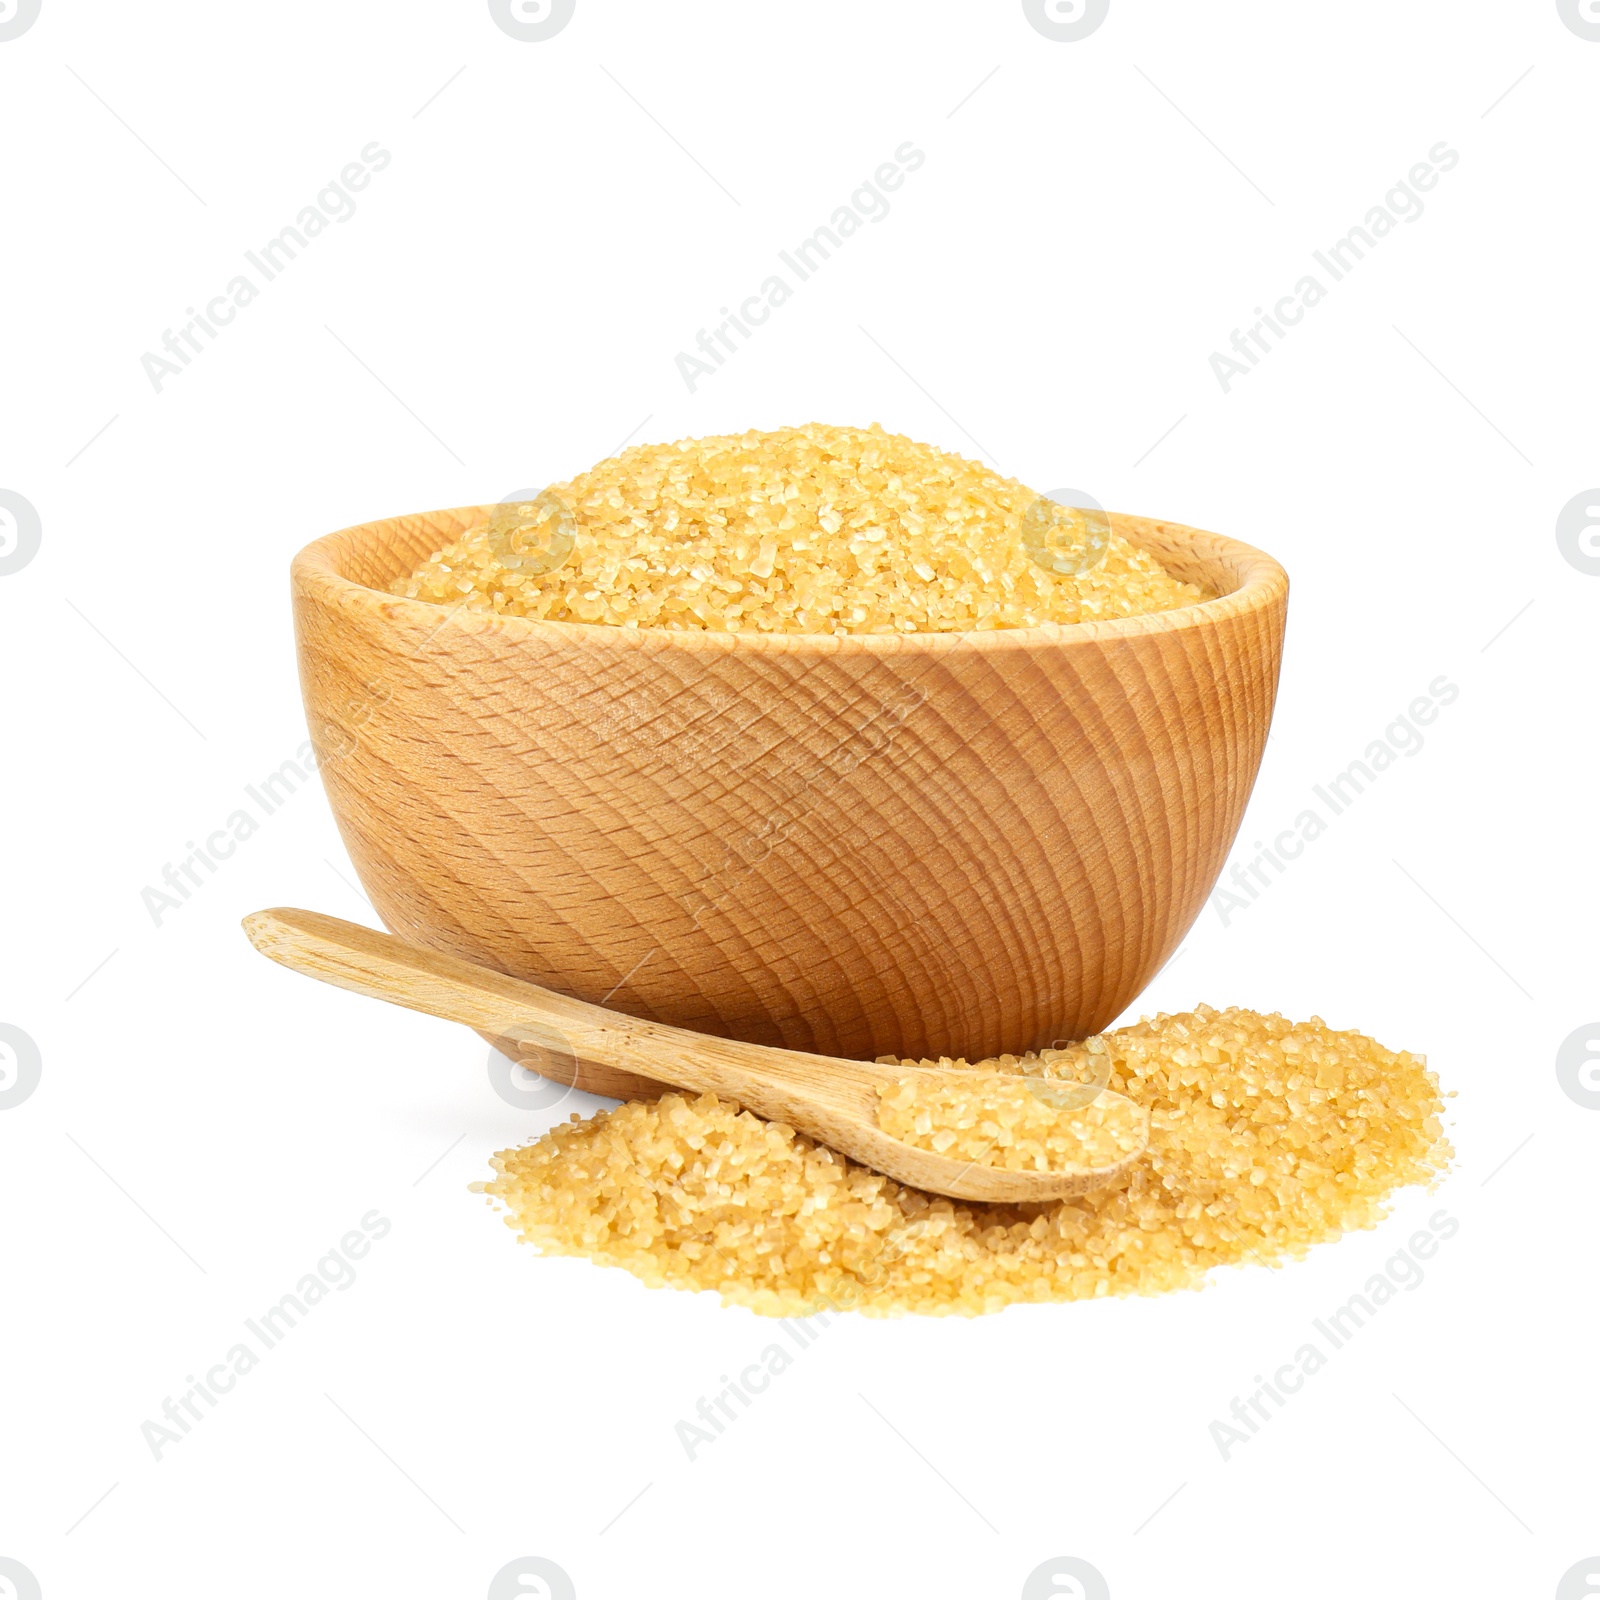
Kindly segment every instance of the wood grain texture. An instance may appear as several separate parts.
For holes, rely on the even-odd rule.
[[[885,636],[725,635],[539,622],[394,598],[383,587],[491,512],[487,505],[373,522],[319,539],[294,560],[292,582],[303,695],[329,801],[362,882],[385,924],[402,937],[591,1002],[699,1032],[850,1059],[1015,1053],[1099,1031],[1124,1009],[1178,945],[1220,872],[1262,757],[1277,684],[1288,587],[1282,567],[1254,548],[1188,527],[1113,514],[1115,530],[1221,598],[1147,618],[980,633]],[[589,1070],[579,1061],[578,1086],[638,1096],[652,1086]]]
[[[883,1131],[878,1122],[878,1091],[901,1081],[902,1069],[704,1036],[597,1007],[439,952],[424,950],[369,928],[296,908],[276,908],[247,915],[242,924],[254,947],[280,964],[345,989],[504,1035],[531,1033],[564,1054],[570,1051],[620,1070],[642,1067],[659,1072],[672,1085],[738,1102],[771,1121],[782,1122],[905,1184],[978,1202],[1016,1204],[1047,1202],[1105,1187],[1122,1177],[1142,1153],[1148,1122],[1139,1146],[1112,1166],[1074,1171],[1033,1172],[992,1167],[915,1147]]]

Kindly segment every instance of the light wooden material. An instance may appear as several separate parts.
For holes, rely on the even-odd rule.
[[[999,1055],[1084,1037],[1114,1020],[1176,948],[1220,872],[1261,760],[1277,684],[1287,593],[1284,570],[1253,547],[1173,524],[1113,514],[1115,530],[1222,598],[1169,612],[1102,623],[980,633],[885,636],[726,635],[539,622],[394,598],[383,587],[492,511],[487,505],[374,522],[317,540],[294,560],[293,590],[303,692],[327,795],[363,884],[386,925],[407,939],[635,1015],[730,1038],[848,1058]],[[648,1094],[651,1085],[579,1063],[576,1082],[603,1093]]]
[[[242,923],[255,948],[284,966],[343,988],[507,1037],[527,1029],[548,1050],[573,1052],[625,1071],[644,1072],[677,1087],[736,1101],[770,1120],[783,1122],[874,1169],[920,1189],[990,1204],[1046,1202],[1104,1187],[1125,1173],[1143,1151],[1145,1141],[1112,1167],[1048,1173],[1003,1170],[917,1148],[885,1133],[877,1124],[878,1092],[905,1077],[903,1069],[746,1044],[646,1022],[569,998],[449,956],[412,947],[389,935],[313,912],[280,907],[250,914]]]

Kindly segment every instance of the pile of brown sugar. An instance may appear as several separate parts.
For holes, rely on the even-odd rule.
[[[723,632],[892,633],[1016,628],[1127,617],[1192,604],[1209,597],[1113,531],[1104,513],[1068,508],[977,463],[883,430],[813,425],[635,446],[522,505],[507,506],[389,586],[391,592],[419,600],[554,621]]]
[[[726,1302],[778,1317],[852,1308],[871,1315],[988,1313],[1020,1301],[1060,1301],[1198,1287],[1213,1266],[1300,1258],[1313,1245],[1379,1222],[1395,1189],[1437,1181],[1454,1154],[1441,1129],[1441,1088],[1421,1058],[1324,1023],[1201,1006],[1191,1013],[1158,1016],[1058,1052],[982,1063],[975,1068],[1107,1084],[1149,1112],[1149,1147],[1124,1178],[1095,1193],[1036,1208],[974,1205],[913,1190],[724,1101],[671,1094],[559,1125],[529,1145],[495,1155],[496,1178],[478,1188],[506,1206],[508,1224],[541,1253],[575,1255],[625,1269],[652,1286],[716,1290]]]

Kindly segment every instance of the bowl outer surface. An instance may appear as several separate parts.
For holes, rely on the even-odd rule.
[[[1180,576],[1234,592],[1196,607],[1116,622],[956,635],[830,636],[696,634],[537,622],[404,600],[382,590],[492,509],[470,507],[372,523],[321,539],[295,558],[293,588],[303,696],[326,791],[352,859],[379,915],[392,932],[596,1003],[700,1031],[857,1059],[1014,1053],[1099,1031],[1139,993],[1192,924],[1224,863],[1262,757],[1278,677],[1288,584],[1280,566],[1250,547],[1178,525],[1117,515],[1113,525]]]

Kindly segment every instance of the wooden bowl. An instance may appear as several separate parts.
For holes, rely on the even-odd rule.
[[[1144,988],[1193,922],[1224,863],[1261,761],[1278,679],[1288,586],[1283,568],[1253,547],[1183,526],[1113,514],[1115,529],[1218,599],[1145,617],[1069,626],[910,636],[731,635],[541,622],[396,598],[384,587],[494,510],[482,505],[378,521],[323,537],[295,557],[292,582],[303,696],[327,794],[359,877],[384,923],[401,937],[633,1015],[748,1041],[858,1059],[1015,1053],[1100,1031]],[[532,1051],[538,1069],[604,1094],[659,1093],[643,1079]]]

